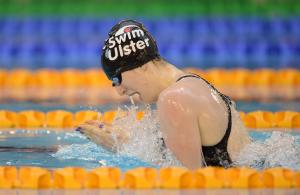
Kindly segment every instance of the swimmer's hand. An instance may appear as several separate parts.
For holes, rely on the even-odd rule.
[[[117,148],[123,144],[128,141],[128,136],[125,131],[120,130],[118,129],[114,129],[110,124],[101,122],[96,120],[90,120],[92,121],[88,121],[83,124],[79,125],[76,129],[76,131],[78,131],[86,136],[92,141],[99,145],[100,145],[110,151],[111,151],[115,152]]]

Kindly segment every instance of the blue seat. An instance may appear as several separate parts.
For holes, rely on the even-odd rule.
[[[187,48],[187,53],[186,55],[191,65],[192,66],[199,65],[204,63],[204,56],[202,52],[201,51],[202,48],[199,43],[195,43],[193,44],[188,47]]]
[[[204,61],[203,60],[203,64],[207,67],[217,66],[218,62],[218,60],[216,58],[219,52],[219,48],[217,47],[216,43],[211,41],[206,41],[208,42],[202,42],[204,43],[200,44],[201,49],[200,50],[200,54]]]
[[[208,22],[202,19],[198,19],[200,20],[196,20],[194,23],[194,27],[195,33],[196,34],[200,37],[205,37],[209,35],[210,33],[210,29],[208,28],[208,24],[207,24]]]
[[[78,28],[77,26],[78,31],[78,35],[81,37],[88,37],[88,36],[93,34],[95,29],[97,29],[94,26],[94,22],[88,19],[83,19],[78,21]]]
[[[21,23],[20,20],[16,20],[12,18],[7,18],[2,30],[1,30],[5,37],[6,36],[14,36],[19,33],[21,27]]]
[[[297,17],[293,17],[291,20],[292,30],[294,38],[295,37],[299,37],[300,31],[300,18],[298,15]]]
[[[294,44],[292,48],[294,60],[295,58],[297,62],[300,62],[300,42],[298,39],[298,42]]]
[[[240,55],[245,57],[245,63],[248,68],[253,68],[262,67],[266,64],[264,64],[266,61],[266,56],[264,50],[266,45],[259,40],[246,40],[238,47],[242,50],[241,51]]]
[[[10,68],[10,67],[12,63],[11,59],[12,59],[10,52],[10,49],[12,46],[8,44],[4,44],[0,46],[0,62],[1,68]]]
[[[281,46],[277,43],[279,42],[271,42],[270,44],[269,42],[265,49],[266,55],[274,57],[280,57],[282,55],[282,51]]]
[[[95,23],[97,23],[96,28],[99,34],[100,33],[104,38],[104,36],[106,37],[108,33],[113,26],[114,24],[115,26],[115,22],[117,22],[116,20],[104,19],[100,19]]]
[[[41,22],[40,29],[40,34],[44,37],[49,37],[47,38],[51,37],[56,36],[58,35],[59,27],[60,24],[58,19],[54,18],[46,18]]]
[[[170,45],[166,48],[165,53],[165,58],[172,63],[178,65],[176,66],[182,67],[184,66],[183,61],[182,46],[174,45]]]
[[[230,29],[230,33],[229,35],[237,37],[244,37],[244,38],[249,35],[249,25],[250,21],[249,17],[245,16],[240,16],[238,17],[234,17],[226,27]],[[234,26],[234,28],[231,27]]]
[[[22,28],[21,32],[24,36],[28,36],[36,34],[39,34],[41,28],[42,20],[43,19],[33,18],[35,19],[27,18],[25,19],[21,22]]]
[[[162,56],[182,67],[190,65],[196,65],[201,64],[201,67],[209,67],[213,66],[224,67],[236,66],[249,67],[262,67],[267,66],[280,67],[280,64],[288,64],[293,65],[299,63],[300,53],[297,44],[299,40],[300,28],[300,22],[299,17],[265,17],[253,16],[223,17],[217,16],[191,17],[177,16],[179,17],[149,18],[136,18],[143,23],[156,39]],[[99,57],[102,44],[112,26],[120,19],[116,18],[94,18],[73,16],[57,17],[12,17],[0,17],[0,38],[1,44],[0,53],[0,64],[12,63],[23,64],[27,67],[39,67],[44,65],[53,67],[74,66],[78,67],[93,66],[91,64],[99,64]]]

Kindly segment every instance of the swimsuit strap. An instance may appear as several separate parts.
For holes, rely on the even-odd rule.
[[[222,99],[230,105],[232,104],[230,97],[227,97],[229,96],[223,94],[216,89],[212,84],[205,79],[198,75],[193,73],[190,73],[190,74],[179,77],[176,81],[177,82],[183,79],[184,78],[191,77],[198,78],[204,81],[205,82],[214,90],[220,95]]]

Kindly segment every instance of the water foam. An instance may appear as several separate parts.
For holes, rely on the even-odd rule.
[[[60,147],[58,151],[54,154],[52,154],[53,157],[63,159],[76,159],[99,162],[99,166],[118,166],[122,168],[131,168],[135,166],[152,166],[156,167],[167,166],[180,166],[180,164],[173,155],[169,149],[162,147],[163,143],[158,118],[156,111],[151,109],[149,105],[144,109],[144,115],[141,120],[137,120],[136,115],[139,108],[132,101],[132,105],[124,109],[118,108],[115,118],[112,124],[113,128],[125,130],[129,135],[129,141],[122,145],[116,141],[116,153],[112,153],[106,150],[92,142],[81,144],[73,144]],[[76,135],[83,138],[85,137],[77,133],[68,133],[66,137],[76,137]]]
[[[112,153],[104,149],[93,142],[89,142],[85,144],[73,144],[66,146],[60,147],[58,151],[54,154],[51,155],[57,159],[66,160],[70,160],[75,159],[78,161],[85,161],[90,163],[84,164],[85,168],[95,168],[101,166],[110,166],[119,167],[123,170],[125,170],[141,166],[146,167],[156,167],[148,162],[141,161],[141,160],[131,156],[121,155]]]
[[[169,149],[162,147],[162,135],[156,110],[152,110],[148,104],[144,110],[144,116],[141,120],[137,120],[136,115],[139,108],[132,101],[132,105],[123,109],[119,108],[116,115],[116,118],[113,123],[114,128],[119,128],[129,133],[129,141],[125,144],[117,144],[115,154],[109,152],[94,143],[90,142],[83,144],[75,144],[61,147],[56,154],[53,154],[53,157],[65,159],[78,159],[92,161],[97,161],[99,165],[108,166],[118,166],[124,169],[131,168],[137,166],[181,166],[181,163],[177,160]],[[286,133],[273,131],[266,133],[271,136],[264,141],[256,140],[251,142],[242,149],[238,157],[234,163],[234,166],[245,166],[257,169],[263,169],[273,167],[283,167],[293,169],[300,170],[300,152],[299,141],[296,136]],[[248,133],[239,118],[239,113],[235,110],[235,106],[232,106],[232,118],[239,130],[239,136],[243,136]],[[66,136],[76,136],[71,133]],[[74,133],[81,138],[81,135]],[[241,142],[244,140],[236,140]]]
[[[240,153],[237,159],[234,163],[237,166],[246,166],[258,169],[263,169],[273,167],[284,167],[286,168],[300,170],[300,153],[299,140],[294,136],[288,133],[279,132],[277,131],[272,132],[270,137],[263,141],[254,141],[246,146]]]
[[[129,139],[127,143],[122,145],[117,148],[118,153],[122,155],[135,156],[147,162],[161,166],[180,166],[179,162],[174,156],[168,148],[162,147],[163,143],[162,136],[158,120],[158,116],[156,110],[152,110],[149,105],[145,107],[143,119],[137,121],[136,115],[138,107],[134,105],[127,107],[127,115],[118,117],[118,114],[116,119],[113,123],[114,128],[120,128],[124,130],[129,133]],[[119,114],[123,112],[123,110],[119,110]]]

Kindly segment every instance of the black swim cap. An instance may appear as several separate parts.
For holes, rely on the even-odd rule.
[[[141,23],[131,20],[124,20],[113,26],[109,33],[109,38],[105,40],[104,46],[102,50],[102,54],[101,58],[103,69],[109,79],[114,81],[115,79],[120,80],[121,73],[141,66],[154,59],[159,57],[159,55],[157,47],[156,42],[149,33],[144,27]]]

